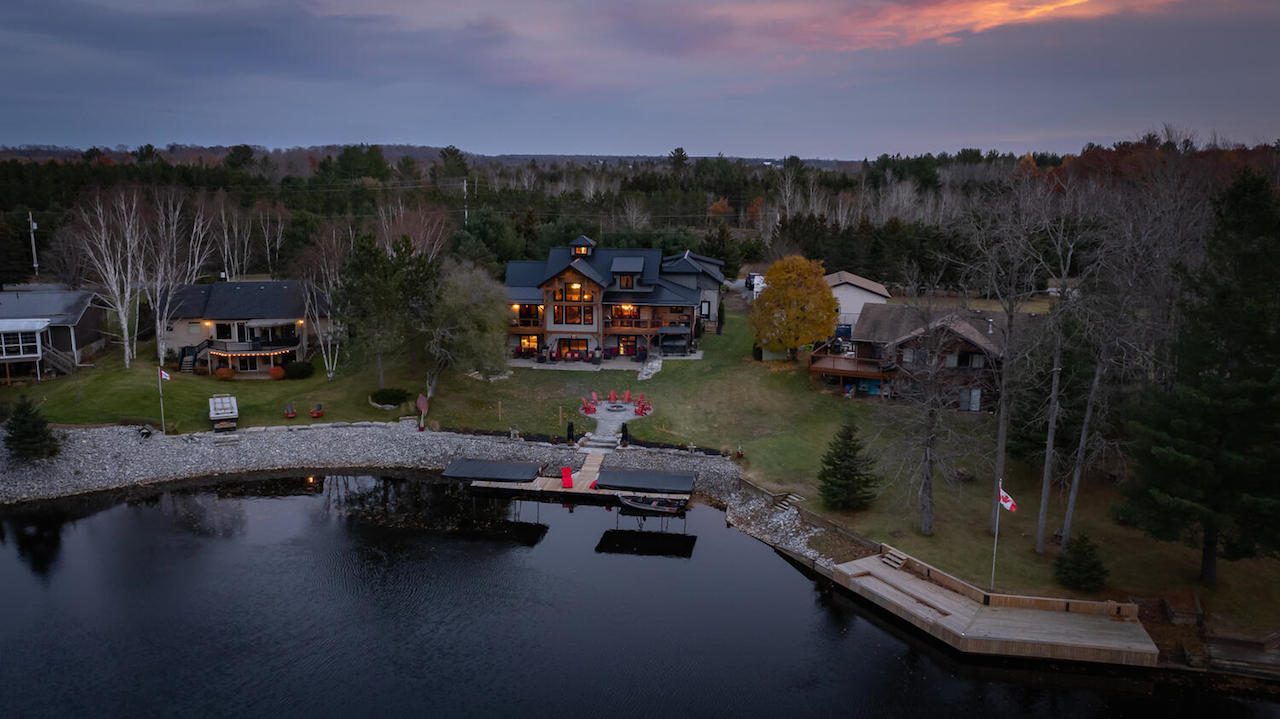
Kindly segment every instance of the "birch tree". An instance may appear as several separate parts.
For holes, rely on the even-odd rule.
[[[220,191],[213,197],[213,226],[217,253],[226,280],[231,281],[247,274],[252,257],[253,217],[239,206],[238,202],[224,191]]]
[[[252,214],[254,225],[263,248],[263,255],[267,264],[268,273],[274,275],[275,266],[278,261],[281,247],[283,243],[284,233],[289,223],[289,213],[283,204],[265,199],[261,199],[255,203],[252,209]]]
[[[344,313],[335,306],[340,300],[339,290],[342,284],[342,271],[354,244],[355,234],[351,223],[329,223],[322,227],[298,261],[296,272],[303,284],[306,320],[317,336],[317,342],[328,381],[335,377],[344,335],[344,327],[341,320]]]
[[[192,199],[186,189],[175,187],[161,187],[151,189],[151,228],[145,239],[142,288],[153,316],[158,361],[164,362],[166,351],[165,331],[171,319],[177,293],[181,287],[195,282],[213,254],[212,222],[207,205],[202,198]]]
[[[124,350],[124,364],[127,370],[136,355],[136,316],[143,269],[143,257],[146,241],[145,213],[146,205],[141,189],[133,187],[120,187],[107,192],[93,190],[74,210],[74,231],[78,247],[83,254],[95,295],[99,302],[115,316],[119,329],[117,336]]]

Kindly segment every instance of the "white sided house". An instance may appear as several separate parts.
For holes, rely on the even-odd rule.
[[[310,328],[305,318],[305,299],[302,283],[294,281],[244,281],[185,286],[178,291],[172,318],[165,330],[166,346],[177,353],[181,371],[192,372],[198,365],[212,372],[228,366],[239,373],[266,375],[270,368],[307,357],[308,337],[327,330],[327,326]]]
[[[824,277],[833,294],[839,303],[838,316],[835,335],[848,338],[854,326],[856,326],[863,307],[868,304],[883,304],[892,296],[882,284],[845,271],[838,271]]]

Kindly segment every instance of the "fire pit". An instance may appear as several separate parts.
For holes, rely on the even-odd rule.
[[[605,410],[611,412],[624,412],[626,409],[626,405],[621,403],[606,404]]]

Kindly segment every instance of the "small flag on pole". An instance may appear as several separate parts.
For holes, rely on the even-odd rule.
[[[171,377],[164,369],[160,368],[159,371],[159,375],[161,379],[166,381],[171,380]]]
[[[1017,508],[1017,504],[1010,495],[1008,495],[1001,487],[1000,492],[1000,503],[1003,508],[1012,512],[1016,512]]]

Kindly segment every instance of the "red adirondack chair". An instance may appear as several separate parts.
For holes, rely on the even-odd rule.
[[[617,403],[617,394],[616,390],[610,390],[609,395],[609,403]]]
[[[589,402],[584,396],[582,399],[582,409],[585,414],[594,414],[596,411],[596,407]]]
[[[316,404],[314,408],[309,411],[310,417],[315,418],[321,418],[325,415],[321,404]]]
[[[591,400],[593,405],[599,404],[599,399],[596,392],[592,391],[591,394]]]
[[[286,418],[296,418],[296,411],[292,404],[287,404],[284,413]]]
[[[568,489],[573,487],[573,483],[571,471],[569,467],[565,466],[561,468],[562,484],[562,488]]]
[[[632,403],[632,395],[631,390],[626,390],[624,394],[623,403]]]

